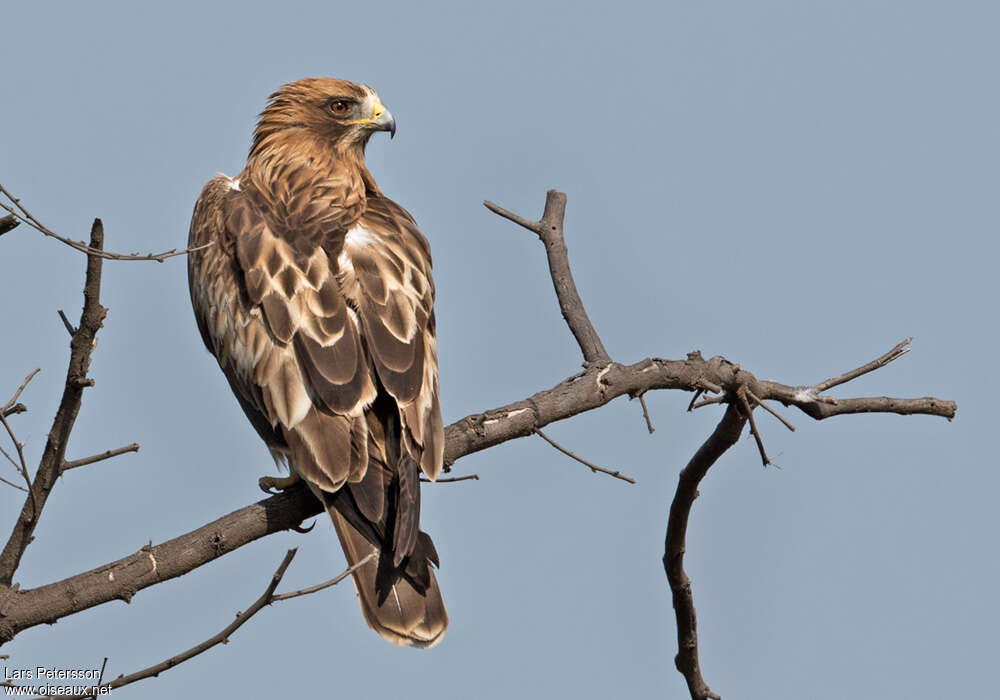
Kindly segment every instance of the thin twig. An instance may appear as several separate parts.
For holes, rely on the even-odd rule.
[[[104,657],[98,679],[97,684],[98,689],[102,684],[104,675],[108,661],[108,657]],[[89,697],[93,700],[96,700],[96,694]]]
[[[291,592],[275,595],[271,597],[271,602],[275,602],[289,599],[314,593],[337,584],[352,574],[370,561],[377,557],[379,551],[373,551],[362,559],[337,576],[325,582]]]
[[[689,411],[710,405],[727,402],[730,399],[725,395],[721,395],[719,396],[706,398],[700,401],[689,404]]]
[[[97,687],[112,689],[118,688],[152,676],[157,676],[162,672],[170,669],[198,655],[219,644],[228,642],[230,636],[266,606],[271,604],[275,598],[274,592],[297,551],[294,547],[288,551],[270,580],[264,592],[245,612],[237,612],[235,620],[218,633],[201,643],[162,662],[128,675],[124,675]],[[44,696],[48,698],[57,697],[61,700],[82,700],[93,695],[85,693],[76,695]]]
[[[36,368],[30,372],[15,392],[9,401],[0,408],[0,413],[7,415],[11,415],[7,412],[14,407],[18,399],[28,384],[39,371],[40,373],[40,368]]]
[[[643,416],[645,420],[647,428],[649,434],[653,434],[655,430],[654,426],[653,426],[645,399],[645,392],[641,392],[637,396],[640,402],[643,412]]]
[[[20,222],[25,223],[46,236],[56,239],[80,252],[109,260],[154,261],[163,263],[168,258],[183,255],[206,248],[215,243],[209,243],[199,247],[180,250],[176,249],[154,254],[125,254],[110,252],[90,246],[81,241],[76,241],[58,234],[46,227],[28,211],[18,198],[14,197],[7,189],[0,185],[0,193],[10,199],[16,209],[0,201],[0,207]]]
[[[532,221],[511,212],[486,199],[483,203],[485,207],[494,213],[515,223],[539,235],[541,226],[540,222]]]
[[[471,480],[479,480],[480,478],[478,474],[472,474],[456,477],[441,477],[433,481],[427,478],[421,477],[420,481],[428,483],[450,483]]]
[[[745,387],[739,387],[735,393],[746,416],[749,421],[751,432],[756,442],[764,467],[768,466],[771,462],[765,450],[761,434],[757,428],[753,414],[753,410],[747,399]]]
[[[903,340],[882,356],[862,366],[826,380],[812,387],[816,393],[821,393],[833,387],[850,381],[865,374],[878,369],[886,365],[910,351],[909,345],[912,341],[912,336]]]
[[[99,454],[77,460],[67,461],[63,463],[62,472],[75,468],[87,465],[123,454],[138,451],[140,447],[138,443],[132,443],[123,447],[105,451]]]
[[[26,488],[20,485],[10,481],[3,477],[0,477],[0,482],[1,482],[15,488],[16,489],[21,490],[27,492]],[[11,458],[5,453],[3,454],[9,459]]]
[[[77,329],[73,326],[65,314],[62,309],[57,309],[58,313],[63,323],[71,338],[75,335]]]
[[[571,451],[562,446],[545,434],[542,430],[535,428],[534,432],[559,451],[590,468],[594,472],[600,472],[633,484],[637,482],[633,479],[624,475],[617,471],[607,469],[594,464],[580,457]]]
[[[30,501],[32,507],[29,516],[33,519],[37,517],[38,511],[38,504],[30,475],[27,467],[23,449],[23,444],[17,439],[15,434],[2,412],[0,412],[0,423],[6,431],[15,448],[18,458],[16,463],[8,453],[0,448],[6,458],[13,464],[25,481]]]
[[[746,392],[749,398],[765,410],[770,413],[792,432],[795,432],[795,427],[777,412],[753,394],[754,393],[747,388]]]
[[[664,546],[663,566],[670,586],[677,625],[678,653],[675,657],[675,666],[685,678],[692,700],[719,700],[720,696],[712,692],[702,676],[699,658],[696,611],[694,606],[691,582],[683,567],[686,544],[686,535],[691,508],[698,495],[698,486],[710,468],[739,438],[747,419],[731,402],[723,417],[709,438],[704,442],[681,472],[674,498],[671,504]]]

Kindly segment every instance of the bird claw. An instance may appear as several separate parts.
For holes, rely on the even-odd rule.
[[[294,531],[302,534],[306,534],[310,532],[314,529],[316,523],[314,520],[313,523],[307,527],[304,527],[300,524],[289,528]]]
[[[259,488],[267,494],[274,495],[288,489],[301,479],[296,475],[292,475],[287,477],[275,477],[267,476],[261,477],[258,481]]]

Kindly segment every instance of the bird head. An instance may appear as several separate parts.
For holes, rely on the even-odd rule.
[[[269,103],[262,113],[256,130],[252,152],[271,138],[303,136],[329,144],[336,150],[345,151],[356,149],[363,152],[369,138],[376,131],[388,131],[392,137],[397,126],[392,115],[381,102],[374,90],[366,85],[330,78],[307,78],[285,84],[270,96]]]

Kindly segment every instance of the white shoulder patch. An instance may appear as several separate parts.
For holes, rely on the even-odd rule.
[[[359,248],[367,246],[377,242],[377,234],[366,228],[356,225],[348,231],[345,237],[345,246]]]
[[[220,177],[225,179],[231,190],[239,191],[240,187],[239,179],[232,178],[225,173],[217,172],[215,177]]]

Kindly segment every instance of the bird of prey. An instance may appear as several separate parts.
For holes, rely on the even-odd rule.
[[[279,465],[288,464],[288,478],[262,477],[261,488],[286,488],[301,479],[327,509],[351,566],[378,552],[352,574],[363,614],[370,627],[394,644],[429,648],[442,640],[448,620],[433,569],[440,562],[431,538],[419,529],[420,473],[434,481],[442,469],[444,441],[439,395],[430,247],[407,211],[382,194],[364,161],[365,146],[374,131],[395,132],[395,120],[369,86],[330,78],[310,78],[288,83],[272,94],[259,119],[245,167],[236,177],[216,176],[203,189],[194,210],[189,239],[189,287],[197,323],[207,349],[215,355],[241,407]]]

